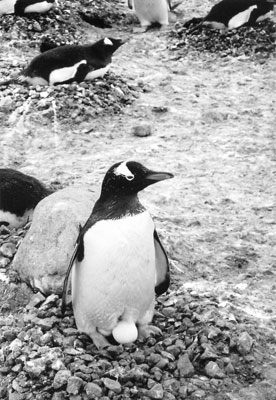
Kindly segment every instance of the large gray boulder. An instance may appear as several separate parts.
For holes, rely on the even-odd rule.
[[[13,267],[18,273],[21,279],[32,286],[38,288],[45,294],[55,293],[58,294],[62,292],[63,282],[79,231],[79,223],[83,226],[90,214],[93,206],[99,195],[86,189],[76,188],[71,187],[56,192],[42,200],[35,209],[32,224],[26,236],[23,240],[18,250],[13,262]]]

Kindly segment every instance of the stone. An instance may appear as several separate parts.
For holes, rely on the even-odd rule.
[[[152,134],[152,130],[151,125],[150,125],[146,123],[141,123],[141,124],[133,126],[132,129],[132,134],[135,136],[142,137],[146,137],[151,135]]]
[[[181,377],[191,377],[194,373],[194,368],[191,362],[187,353],[183,354],[185,355],[180,356],[177,362],[177,368]]]
[[[0,256],[0,268],[5,269],[7,268],[10,263],[10,259],[6,257],[2,256]]]
[[[220,368],[216,362],[210,361],[210,363],[209,361],[205,367],[205,371],[207,375],[208,376],[212,378],[224,378],[225,374],[224,373]]]
[[[253,344],[253,340],[251,336],[246,332],[242,332],[239,336],[237,342],[237,347],[238,351],[241,355],[245,355],[249,353],[251,349]]]
[[[103,381],[105,387],[117,394],[121,393],[122,387],[121,389],[121,384],[119,382],[109,378],[104,378]]]
[[[90,382],[85,385],[85,391],[89,400],[94,400],[92,399],[98,398],[102,396],[102,390],[100,386],[92,382]]]
[[[45,301],[45,297],[39,292],[37,292],[37,293],[33,295],[31,299],[27,305],[26,308],[29,309],[36,307],[37,307],[42,303]]]
[[[163,399],[164,393],[163,388],[161,384],[157,383],[158,384],[153,385],[149,391],[148,392],[148,396],[152,399]]]
[[[59,370],[56,374],[54,378],[53,385],[54,389],[58,389],[66,385],[68,381],[68,380],[71,376],[71,372],[69,370],[65,369],[63,370]]]
[[[66,389],[67,393],[74,395],[77,395],[80,391],[81,389],[84,385],[84,381],[80,378],[76,376],[71,376],[68,380],[67,387]]]
[[[40,289],[43,294],[48,295],[53,293],[58,294],[62,293],[63,282],[79,231],[79,224],[84,225],[91,212],[95,202],[99,196],[93,192],[84,189],[76,188],[67,188],[58,191],[45,198],[39,203],[35,209],[31,226],[27,234],[21,243],[13,262],[13,269],[18,272],[21,279],[32,286]]]
[[[27,373],[32,377],[39,377],[46,369],[46,359],[42,358],[38,358],[26,362],[24,368]]]
[[[7,242],[7,243],[2,244],[0,248],[0,252],[3,256],[8,258],[12,258],[16,252],[16,246],[15,244],[11,242]]]

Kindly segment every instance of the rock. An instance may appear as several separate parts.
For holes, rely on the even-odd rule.
[[[191,362],[187,353],[185,353],[185,354],[179,357],[177,364],[177,368],[181,377],[191,377],[194,373],[194,368]]]
[[[10,242],[6,242],[8,243],[4,243],[0,248],[0,252],[4,257],[13,258],[14,255],[16,251],[16,247],[14,243]]]
[[[26,362],[24,368],[27,373],[32,377],[39,377],[46,369],[46,359],[42,358],[36,358],[38,359],[31,360]]]
[[[69,263],[79,231],[79,224],[83,225],[86,221],[98,196],[94,193],[84,189],[74,188],[67,188],[56,192],[42,200],[37,206],[34,212],[33,219],[31,227],[26,236],[23,240],[13,261],[13,269],[18,272],[21,279],[32,286],[40,289],[44,294],[61,293],[63,284],[63,278],[66,273]]]
[[[26,307],[28,309],[32,308],[37,307],[44,301],[45,301],[45,297],[39,292],[36,293],[36,294],[32,296],[31,300],[29,302]]]
[[[151,135],[152,134],[152,130],[151,125],[145,123],[141,123],[141,124],[133,126],[132,129],[132,134],[135,136],[142,137],[146,137]]]
[[[205,391],[201,390],[197,390],[193,392],[191,398],[192,399],[206,399],[206,395]]]
[[[119,382],[109,378],[104,378],[103,381],[105,387],[114,392],[118,394],[121,393],[122,387],[121,389],[121,384]]]
[[[237,342],[237,347],[238,351],[241,355],[245,355],[249,353],[251,349],[253,344],[253,340],[251,336],[246,332],[242,332],[239,336]]]
[[[76,376],[71,376],[68,380],[67,388],[66,389],[67,393],[74,395],[77,395],[80,391],[84,384],[84,381],[80,378]]]
[[[54,389],[58,389],[66,385],[68,381],[68,380],[71,376],[71,372],[69,370],[65,369],[66,370],[59,370],[56,374],[54,378],[53,385]]]
[[[85,387],[85,391],[89,400],[92,400],[98,397],[100,398],[102,395],[102,391],[101,387],[96,384],[92,382],[88,382]]]
[[[17,352],[17,351],[21,350],[21,349],[23,345],[22,341],[19,339],[17,338],[15,339],[11,342],[9,346],[9,350],[13,352]]]
[[[212,378],[224,378],[225,374],[224,373],[220,368],[216,362],[210,361],[205,367],[205,371],[207,375],[208,376]]]
[[[152,387],[148,392],[148,396],[152,399],[163,399],[164,393],[162,385],[158,383],[153,386]]]
[[[0,268],[5,269],[6,269],[9,264],[10,264],[10,259],[6,257],[2,256],[0,256]]]

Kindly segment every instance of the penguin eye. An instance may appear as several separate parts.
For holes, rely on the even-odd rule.
[[[132,181],[134,179],[134,175],[128,175],[130,176],[125,176],[125,177],[128,181]]]

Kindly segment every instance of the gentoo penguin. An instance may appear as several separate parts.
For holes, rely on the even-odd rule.
[[[222,0],[222,1],[213,6],[213,7],[204,19],[202,24],[213,29],[234,29],[246,24],[251,26],[260,21],[268,17],[270,12],[272,11],[276,0]]]
[[[168,12],[171,8],[170,0],[128,0],[128,7],[134,10],[140,22],[141,28],[136,32],[142,32],[147,30],[152,24],[156,23],[160,24],[163,29],[169,24],[168,16]]]
[[[54,6],[55,0],[0,0],[0,15],[9,14],[15,14],[21,16],[25,14],[32,13],[45,13],[49,11]]]
[[[53,190],[46,188],[40,181],[33,177],[25,174],[13,169],[5,168],[0,168],[0,224],[6,225],[10,228],[17,228],[23,225],[32,219],[33,210],[41,200],[53,192]]]
[[[113,53],[125,42],[119,39],[115,39],[106,37],[93,44],[85,45],[70,45],[58,46],[42,53],[35,57],[23,73],[23,77],[1,81],[0,85],[8,84],[15,81],[27,82],[32,85],[54,85],[68,83],[75,81],[79,83],[85,80],[91,80],[104,75],[109,69]]]
[[[70,273],[72,266],[72,300],[74,314],[78,330],[89,335],[98,348],[108,345],[107,336],[113,336],[116,342],[122,344],[135,341],[138,337],[146,337],[153,333],[160,333],[159,328],[149,325],[153,317],[155,298],[155,294],[160,295],[168,289],[170,277],[168,259],[157,233],[150,215],[140,202],[137,193],[152,184],[173,177],[172,173],[151,171],[136,161],[115,163],[107,172],[104,178],[100,196],[96,203],[88,220],[80,232],[69,266],[64,283],[62,307],[64,313],[66,305],[66,296]]]

